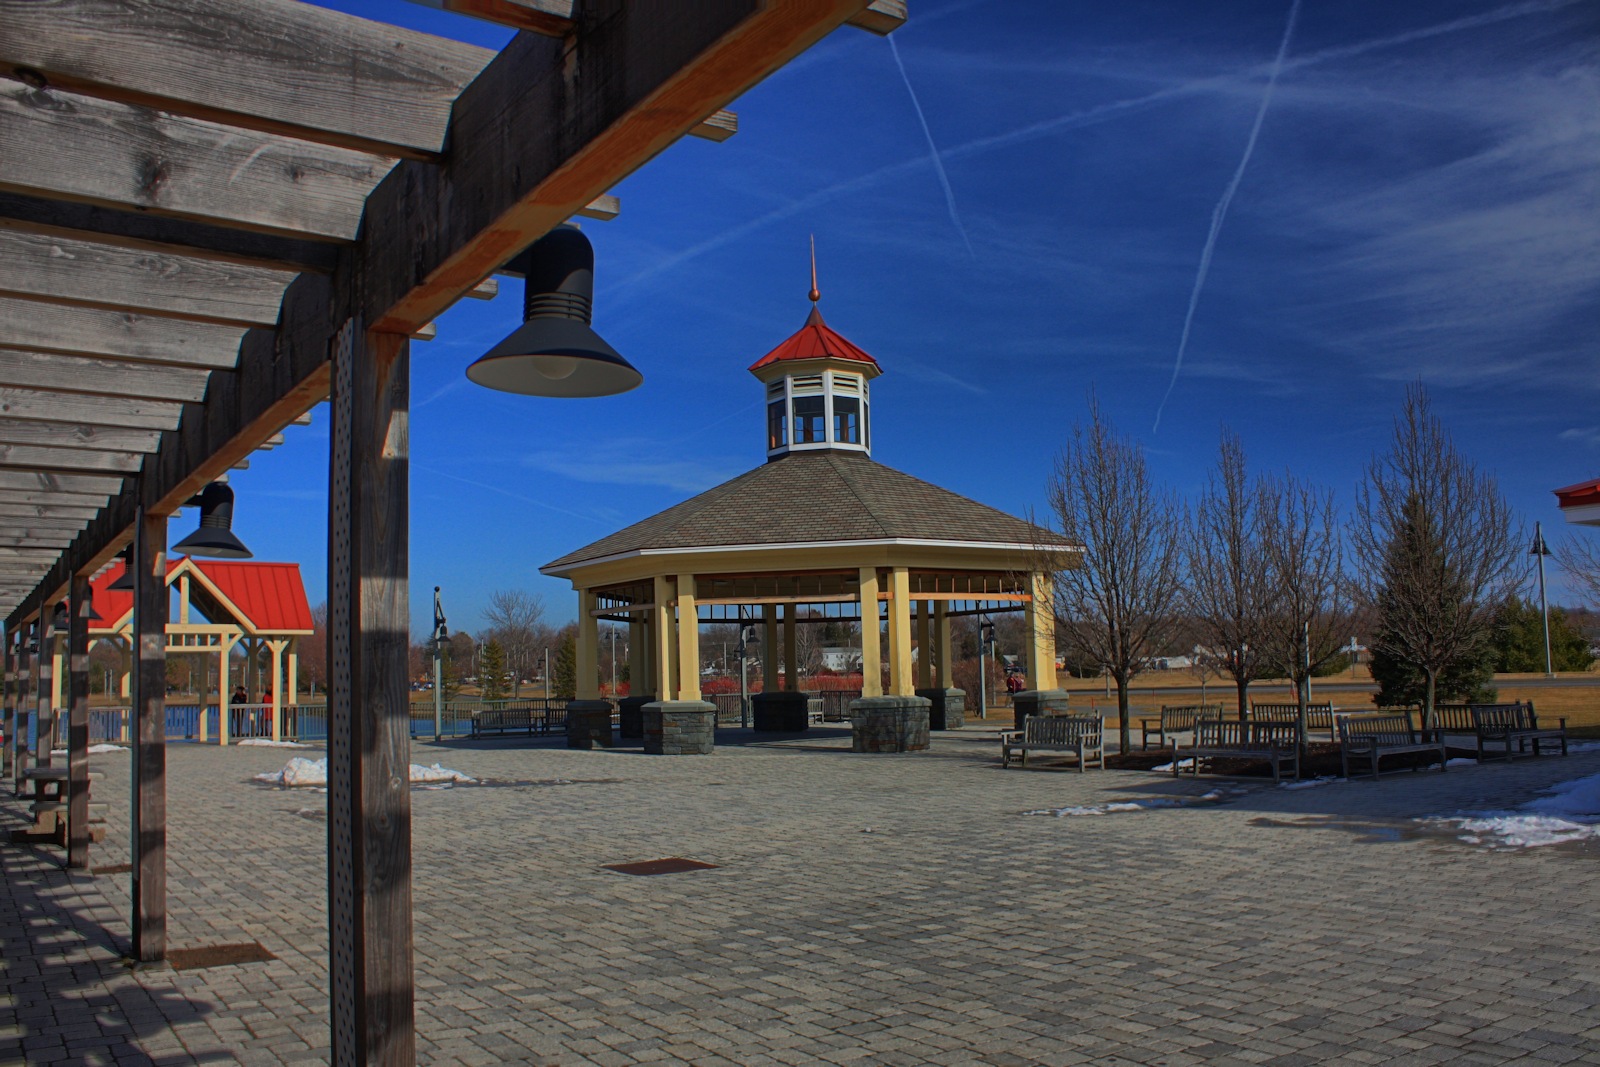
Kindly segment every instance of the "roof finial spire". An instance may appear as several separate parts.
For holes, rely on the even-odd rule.
[[[808,295],[811,302],[815,305],[820,299],[820,292],[817,283],[817,278],[814,233],[810,238],[811,272],[811,287]]]

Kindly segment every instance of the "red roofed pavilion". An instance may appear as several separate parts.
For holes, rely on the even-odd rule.
[[[1600,525],[1600,479],[1593,479],[1554,490],[1558,503],[1568,523],[1588,525]]]

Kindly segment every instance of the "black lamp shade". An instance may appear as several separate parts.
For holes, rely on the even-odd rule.
[[[230,487],[220,482],[213,482],[208,485],[197,498],[201,513],[199,530],[172,546],[175,553],[196,556],[227,559],[248,559],[254,556],[231,531],[234,494]]]
[[[525,271],[524,324],[469,367],[466,375],[475,383],[506,392],[564,398],[608,396],[628,391],[642,383],[642,374],[592,330],[593,249],[585,235],[573,226],[560,226],[535,243],[516,261]]]
[[[121,575],[110,583],[109,590],[126,591],[135,591],[135,582],[133,573],[132,546],[128,546],[121,554],[121,559],[124,565],[124,569]]]

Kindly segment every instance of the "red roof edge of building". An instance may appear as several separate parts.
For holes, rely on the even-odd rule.
[[[1596,504],[1600,504],[1600,479],[1592,479],[1553,490],[1558,499],[1558,505],[1562,509]]]
[[[881,374],[881,367],[873,357],[826,325],[818,309],[814,305],[805,325],[749,368],[752,372],[779,362],[831,358],[867,364]]]

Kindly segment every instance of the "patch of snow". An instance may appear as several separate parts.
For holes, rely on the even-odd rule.
[[[1458,757],[1449,759],[1446,763],[1446,767],[1476,766],[1478,761],[1473,758]]]
[[[112,744],[95,744],[88,746],[87,754],[119,753],[129,751],[123,746]],[[52,749],[52,756],[69,756],[68,749]]]
[[[301,787],[306,786],[327,787],[327,758],[313,760],[296,757],[290,760],[281,771],[256,775],[255,780],[286,787]],[[430,767],[411,763],[409,777],[411,783],[433,786],[476,783],[476,779],[457,771],[445,768],[436,763]]]
[[[1343,780],[1335,776],[1322,776],[1317,778],[1294,781],[1284,781],[1279,783],[1278,788],[1288,790],[1295,790],[1313,788],[1332,784]]]
[[[1559,783],[1547,790],[1544,794],[1512,811],[1469,812],[1450,817],[1435,816],[1419,821],[1456,830],[1461,841],[1494,849],[1519,849],[1600,839],[1600,774]]]
[[[1092,805],[1069,806],[1058,809],[1038,809],[1021,812],[1023,815],[1065,817],[1091,816],[1159,809],[1204,806],[1218,803],[1249,791],[1246,789],[1223,787],[1198,796],[1144,798],[1131,801],[1113,801]]]
[[[302,749],[314,747],[310,745],[292,741],[252,738],[238,741],[238,747],[269,747]]]
[[[1174,766],[1171,762],[1167,764],[1161,765],[1152,768],[1154,772],[1170,773],[1174,770]],[[1188,770],[1193,767],[1194,761],[1192,758],[1182,760],[1178,762],[1177,766],[1179,770]]]

